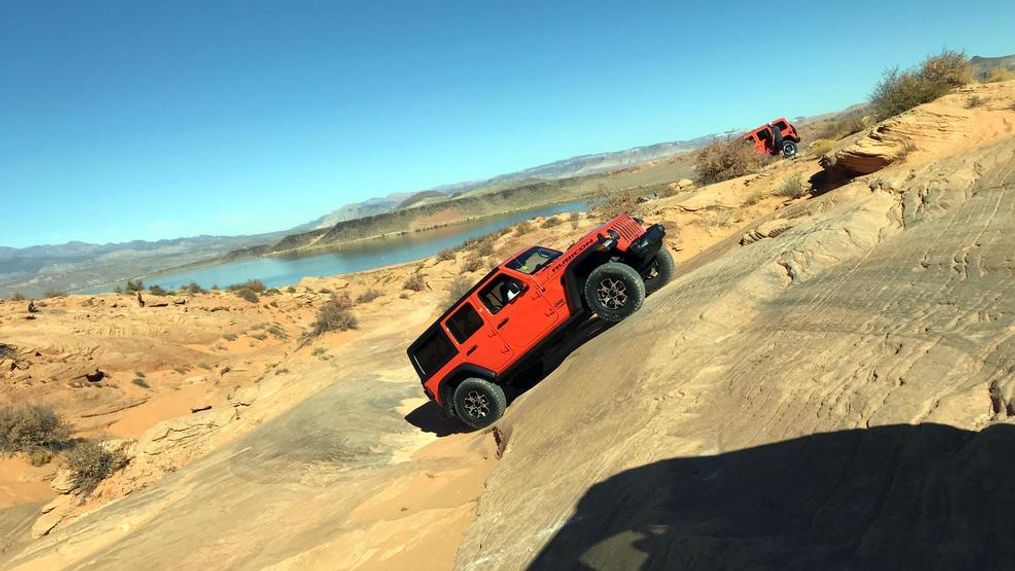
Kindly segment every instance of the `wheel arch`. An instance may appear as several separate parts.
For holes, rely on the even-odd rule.
[[[441,405],[447,413],[454,415],[454,400],[453,398],[455,390],[465,379],[472,378],[477,378],[492,382],[496,382],[498,376],[493,371],[476,365],[468,364],[462,364],[457,367],[447,374],[438,387],[438,391]]]

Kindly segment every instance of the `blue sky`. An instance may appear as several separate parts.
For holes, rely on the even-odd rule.
[[[864,100],[885,66],[910,65],[945,47],[988,56],[1015,53],[1015,2],[862,1],[842,2],[706,2],[687,7],[675,2],[336,2],[260,2],[0,1],[0,195],[7,210],[0,228],[0,246],[20,246],[76,240],[99,242],[282,230],[308,221],[343,204],[375,196],[496,175],[571,156],[687,138],[760,123],[778,115],[795,116],[831,111]]]

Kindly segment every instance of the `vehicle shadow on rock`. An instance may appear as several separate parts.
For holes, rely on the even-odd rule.
[[[1015,425],[994,425],[978,433],[941,425],[896,425],[819,434],[712,456],[668,459],[622,472],[588,489],[572,517],[541,550],[529,569],[880,569],[899,568],[956,569],[1010,569],[1015,556],[1015,490],[1010,479],[1015,470]]]
[[[567,330],[557,342],[548,347],[539,360],[520,374],[512,385],[503,387],[509,404],[542,381],[560,366],[569,355],[586,343],[615,325],[617,325],[594,317],[580,322]],[[473,430],[458,420],[444,416],[437,405],[432,401],[428,401],[404,416],[406,421],[425,432],[432,433],[439,437],[460,433],[472,432]]]

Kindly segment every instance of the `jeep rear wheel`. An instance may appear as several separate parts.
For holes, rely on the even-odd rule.
[[[454,402],[456,415],[467,425],[476,429],[488,426],[500,418],[506,409],[506,397],[501,387],[483,379],[469,378],[460,383],[454,392]]]
[[[640,308],[646,296],[646,286],[641,276],[630,266],[617,262],[609,262],[598,267],[591,272],[585,285],[584,293],[588,306],[601,318],[607,321],[616,322],[628,317]]]
[[[785,140],[782,145],[782,153],[784,157],[789,158],[795,156],[797,153],[797,146],[795,142],[789,140]]]
[[[648,268],[643,275],[646,293],[646,295],[650,295],[671,281],[675,271],[675,263],[672,256],[664,246],[663,246],[649,264]]]

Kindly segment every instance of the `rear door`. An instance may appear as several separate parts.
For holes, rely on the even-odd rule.
[[[539,292],[537,287],[531,287],[529,276],[514,275],[502,270],[478,290],[478,297],[490,317],[496,331],[517,357],[522,355],[543,338],[545,334],[557,324],[559,316],[556,310],[546,298]]]
[[[443,325],[450,335],[464,361],[490,370],[497,371],[511,358],[511,350],[495,329],[479,312],[471,298],[444,320]]]

